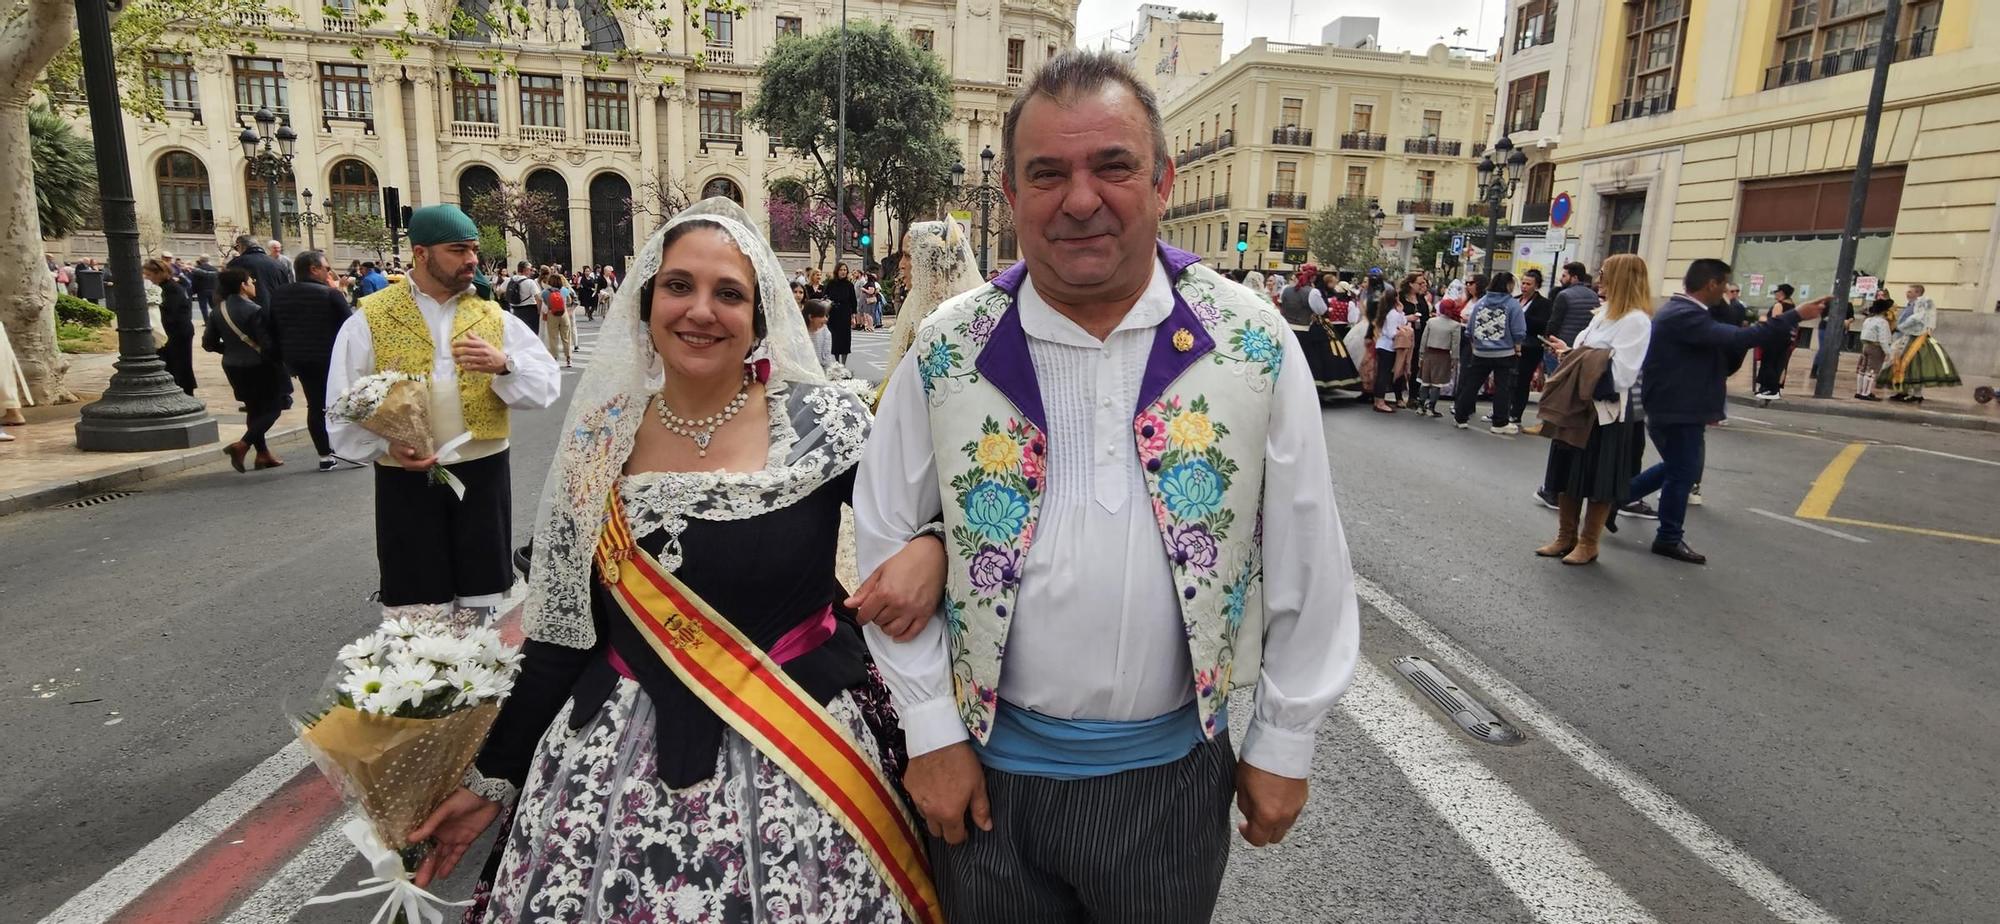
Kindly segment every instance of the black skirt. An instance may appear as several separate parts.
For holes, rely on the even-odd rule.
[[[224,373],[238,402],[244,405],[249,415],[271,412],[281,412],[292,407],[292,388],[290,378],[282,364],[266,362],[253,366],[224,366]]]
[[[1293,329],[1315,384],[1321,389],[1354,388],[1360,384],[1360,374],[1353,361],[1347,356],[1344,344],[1331,337],[1326,325],[1315,322],[1306,326],[1304,330]]]
[[[1577,496],[1585,499],[1622,505],[1630,499],[1630,483],[1639,472],[1639,454],[1633,450],[1644,439],[1642,425],[1631,420],[1593,427],[1586,446],[1581,449],[1553,440],[1550,451],[1550,481],[1560,493]]]

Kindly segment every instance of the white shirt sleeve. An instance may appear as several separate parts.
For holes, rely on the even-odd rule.
[[[347,318],[337,334],[328,368],[326,395],[329,404],[347,390],[355,380],[373,374],[376,368],[372,347],[372,334],[364,313],[356,311]],[[338,457],[358,462],[369,462],[384,454],[388,448],[387,441],[362,427],[328,415],[327,427],[330,447]]]
[[[1359,619],[1353,572],[1334,498],[1321,407],[1297,338],[1282,338],[1285,354],[1277,385],[1276,403],[1267,437],[1263,511],[1265,628],[1262,673],[1258,682],[1253,722],[1243,738],[1242,760],[1267,772],[1294,779],[1308,778],[1318,725],[1352,681],[1359,657]]]
[[[1325,315],[1328,311],[1328,307],[1323,294],[1315,288],[1307,288],[1310,306],[1316,315]]]
[[[865,577],[903,547],[917,530],[941,514],[941,495],[931,438],[925,391],[915,367],[917,353],[912,349],[892,373],[859,465],[853,499],[858,570]],[[896,704],[912,758],[968,739],[969,735],[958,714],[952,687],[949,651],[943,616],[937,613],[910,641],[896,642],[873,625],[863,626],[864,636]]]
[[[514,370],[511,374],[493,376],[491,389],[508,407],[523,410],[544,409],[554,404],[561,392],[561,369],[543,342],[521,319],[510,312],[502,311],[501,315],[505,333],[503,349],[513,362]]]
[[[1629,315],[1611,327],[1612,368],[1614,385],[1620,393],[1628,392],[1638,381],[1645,358],[1649,348],[1652,326],[1649,319],[1638,321]]]

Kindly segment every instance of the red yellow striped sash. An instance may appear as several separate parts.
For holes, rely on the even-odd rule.
[[[659,657],[697,697],[804,789],[856,839],[885,883],[894,891],[911,921],[933,924],[943,921],[914,824],[878,765],[865,758],[844,727],[782,671],[770,657],[635,543],[615,492],[610,499],[610,516],[595,553],[599,569],[615,600]]]

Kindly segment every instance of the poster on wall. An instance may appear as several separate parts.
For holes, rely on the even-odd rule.
[[[1747,274],[1744,293],[1755,298],[1762,295],[1765,281],[1764,274]]]
[[[1855,280],[1854,291],[1855,297],[1866,299],[1872,298],[1879,289],[1879,278],[1872,276],[1860,276]]]

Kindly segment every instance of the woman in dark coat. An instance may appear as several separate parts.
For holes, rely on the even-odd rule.
[[[172,278],[171,268],[161,258],[148,258],[142,265],[143,276],[161,289],[160,318],[167,338],[160,351],[161,358],[175,382],[186,394],[193,395],[197,386],[192,364],[194,334],[192,303],[184,287]]]
[[[836,361],[845,364],[851,354],[853,323],[859,306],[855,286],[848,267],[844,262],[835,266],[833,279],[827,282],[824,297],[834,303],[829,322],[832,338],[831,353]]]
[[[265,435],[291,403],[291,380],[284,365],[275,356],[275,344],[266,311],[256,299],[256,282],[246,270],[231,267],[218,275],[218,303],[204,334],[204,350],[222,354],[223,370],[237,399],[247,409],[246,430],[242,438],[223,449],[238,473],[245,472],[244,458],[252,449],[256,450],[255,469],[273,468],[284,464],[270,452]]]

